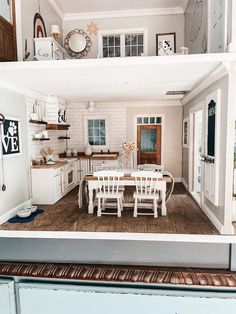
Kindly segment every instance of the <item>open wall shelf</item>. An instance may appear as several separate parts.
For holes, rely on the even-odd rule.
[[[65,136],[61,136],[57,138],[60,140],[69,140],[71,138],[69,137]]]
[[[44,121],[33,120],[29,120],[30,123],[36,124],[47,125],[48,123]]]
[[[47,124],[47,125],[46,129],[49,130],[68,130],[70,126],[71,125],[56,124]]]

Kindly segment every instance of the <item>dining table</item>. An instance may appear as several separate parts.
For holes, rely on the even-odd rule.
[[[163,172],[163,177],[158,180],[158,188],[160,192],[160,202],[158,202],[158,205],[161,210],[161,216],[167,216],[167,210],[166,203],[170,198],[173,191],[174,185],[174,180],[172,176],[167,172]],[[99,187],[98,179],[92,173],[84,176],[81,181],[79,191],[78,199],[79,207],[82,207],[82,189],[83,183],[87,182],[86,183],[88,190],[88,214],[93,214],[96,206],[96,202],[94,199],[94,193]],[[120,184],[124,187],[135,187],[136,185],[135,178],[128,174],[126,172],[124,176],[120,178]],[[123,203],[123,207],[132,207],[135,205],[132,203]],[[167,191],[167,182],[170,182],[170,186]]]

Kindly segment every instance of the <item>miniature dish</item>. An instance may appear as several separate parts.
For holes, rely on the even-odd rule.
[[[31,214],[31,210],[29,209],[20,209],[22,210],[18,211],[17,216],[18,214],[18,217],[22,218],[26,218],[30,216]]]
[[[28,209],[32,212],[30,213],[33,213],[37,211],[37,206],[30,206],[25,209]]]

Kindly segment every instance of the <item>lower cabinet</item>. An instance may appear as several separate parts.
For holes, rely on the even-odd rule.
[[[164,314],[200,314],[204,313],[211,314],[220,314],[224,313],[231,314],[235,314],[236,303],[235,294],[228,292],[229,293],[191,291],[173,289],[159,290],[158,288],[152,289],[148,289],[120,287],[89,286],[49,284],[37,284],[21,283],[17,284],[19,291],[19,300],[20,314],[75,314],[79,313],[86,314],[111,314],[129,313],[142,314],[146,313],[153,314],[159,313]]]
[[[12,280],[8,280],[0,279],[0,313],[3,314],[16,314],[15,294],[14,287],[14,281]]]

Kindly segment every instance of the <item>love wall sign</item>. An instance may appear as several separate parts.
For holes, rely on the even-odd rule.
[[[3,134],[2,135],[3,155],[6,156],[11,156],[21,154],[21,148],[20,129],[20,122],[18,119],[14,119],[6,118],[4,122],[2,130]]]

